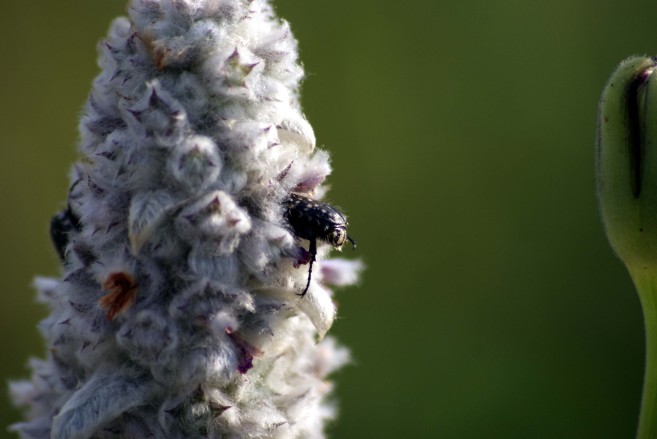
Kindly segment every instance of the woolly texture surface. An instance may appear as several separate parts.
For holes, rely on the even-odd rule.
[[[325,422],[336,415],[327,397],[332,387],[325,377],[348,361],[347,350],[325,335],[336,315],[329,284],[344,285],[356,282],[361,263],[343,260],[323,261],[329,246],[319,246],[316,274],[304,299],[297,296],[307,280],[307,254],[284,222],[281,202],[291,191],[319,197],[330,169],[328,153],[315,149],[314,132],[300,110],[297,87],[304,74],[297,60],[297,46],[287,23],[277,18],[266,0],[133,0],[128,7],[129,17],[115,20],[106,39],[99,44],[101,73],[96,79],[81,121],[80,159],[73,167],[67,206],[80,223],[68,236],[61,279],[36,279],[39,299],[50,307],[51,313],[39,326],[49,348],[45,360],[31,360],[33,379],[10,384],[15,404],[26,407],[26,421],[11,427],[25,438],[233,438],[322,438]]]

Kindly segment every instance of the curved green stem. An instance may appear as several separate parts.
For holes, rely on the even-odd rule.
[[[657,268],[643,266],[637,269],[629,269],[639,295],[643,310],[646,336],[646,363],[644,375],[644,383],[637,439],[657,439],[657,433]]]
[[[612,247],[628,268],[638,291],[644,314],[646,337],[646,363],[643,394],[637,439],[657,439],[657,147],[657,57],[632,57],[622,63],[612,75],[603,92],[599,107],[597,163],[597,179],[599,200],[606,231]]]

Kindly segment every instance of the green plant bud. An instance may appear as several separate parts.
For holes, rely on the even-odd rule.
[[[608,237],[613,248],[631,271],[657,265],[657,75],[653,75],[657,58],[633,57],[623,61],[612,75],[604,89],[599,106],[597,150],[597,187],[601,211]]]

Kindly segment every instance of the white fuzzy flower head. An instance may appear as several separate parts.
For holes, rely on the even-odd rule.
[[[324,260],[330,245],[317,248],[317,269],[304,298],[297,296],[307,281],[307,242],[294,234],[285,220],[284,201],[292,191],[310,197],[325,192],[321,185],[330,172],[328,153],[315,150],[315,134],[299,108],[298,86],[304,74],[297,60],[297,46],[287,23],[277,18],[266,0],[131,0],[128,15],[113,22],[108,37],[99,44],[101,73],[96,78],[81,121],[80,160],[75,164],[64,218],[70,226],[55,239],[63,258],[63,277],[35,281],[40,300],[50,305],[51,313],[39,326],[49,348],[46,360],[32,360],[33,380],[11,383],[13,401],[27,408],[26,421],[11,427],[25,438],[322,438],[324,423],[334,417],[334,408],[325,400],[332,387],[325,377],[348,361],[347,351],[325,336],[336,315],[328,284],[343,285],[356,282],[361,263]]]

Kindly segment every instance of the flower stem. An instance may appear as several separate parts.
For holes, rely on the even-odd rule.
[[[657,439],[657,267],[642,266],[637,268],[630,268],[630,272],[639,295],[643,310],[646,336],[646,361],[643,391],[637,439]]]

